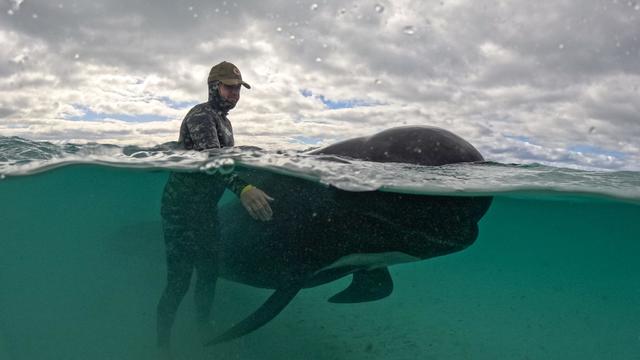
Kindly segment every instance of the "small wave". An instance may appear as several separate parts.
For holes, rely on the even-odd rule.
[[[174,142],[148,148],[133,146],[120,146],[104,144],[57,144],[46,142],[37,142],[15,137],[0,137],[0,174],[2,178],[32,175],[64,166],[86,164],[152,170],[199,172],[230,172],[237,166],[258,168],[316,181],[350,191],[367,191],[376,190],[412,193],[457,195],[541,192],[556,193],[588,194],[628,200],[635,202],[640,201],[640,172],[623,171],[619,172],[588,171],[554,167],[537,164],[505,164],[490,162],[453,164],[442,166],[424,166],[401,163],[380,163],[323,155],[314,155],[298,151],[278,151],[264,150],[254,147],[240,147],[203,152],[179,150]]]

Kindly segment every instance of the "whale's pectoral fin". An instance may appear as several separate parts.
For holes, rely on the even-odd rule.
[[[259,328],[267,323],[282,311],[291,301],[300,290],[301,286],[297,285],[285,288],[276,290],[267,300],[264,304],[248,317],[233,326],[228,330],[204,345],[213,345],[232,340],[245,335]]]
[[[387,268],[384,267],[368,271],[362,270],[354,273],[352,282],[346,289],[331,297],[328,301],[334,303],[355,303],[373,301],[387,297],[393,292],[393,281]]]

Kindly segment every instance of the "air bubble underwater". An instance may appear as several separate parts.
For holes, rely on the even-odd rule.
[[[200,167],[200,171],[210,175],[215,175],[213,174],[219,173],[223,175],[229,174],[234,171],[235,167],[235,160],[228,158],[222,159],[217,159],[207,163]]]

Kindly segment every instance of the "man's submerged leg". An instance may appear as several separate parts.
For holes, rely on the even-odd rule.
[[[158,347],[169,350],[170,346],[171,330],[174,323],[178,308],[181,302],[188,290],[193,270],[193,264],[185,259],[177,259],[177,256],[167,256],[167,284],[160,299],[157,309],[157,343]]]
[[[203,235],[204,237],[196,256],[195,262],[196,272],[196,282],[194,296],[196,312],[196,324],[200,333],[201,339],[204,341],[210,340],[213,335],[213,328],[211,324],[211,311],[214,300],[217,280],[217,241],[219,241],[215,229],[210,229],[210,231]]]
[[[211,309],[214,301],[216,282],[217,279],[214,271],[205,273],[198,271],[194,296],[196,311],[196,324],[202,340],[207,342],[213,335],[213,327],[210,321],[211,317]]]

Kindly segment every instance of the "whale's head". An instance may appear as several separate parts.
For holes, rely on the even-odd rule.
[[[362,219],[361,222],[369,224],[369,230],[360,229],[380,251],[398,251],[417,258],[425,259],[462,250],[474,243],[478,235],[478,222],[486,212],[492,202],[492,197],[442,196],[418,195],[376,191],[368,192],[350,192],[337,190],[335,195],[338,203],[355,219]],[[348,223],[354,220],[346,219]]]

